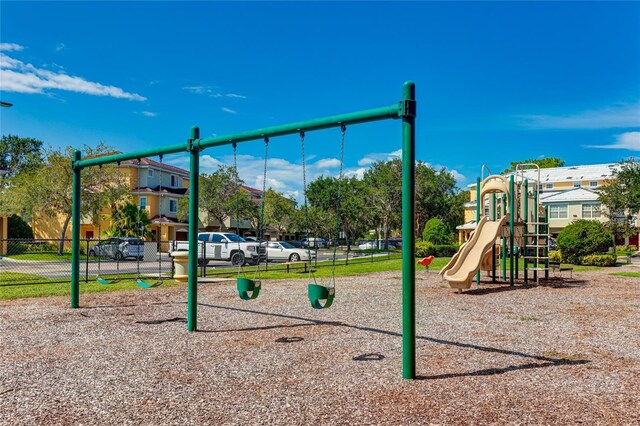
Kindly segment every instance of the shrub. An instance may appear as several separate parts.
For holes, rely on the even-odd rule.
[[[424,241],[436,245],[448,245],[451,241],[451,235],[446,226],[440,219],[436,218],[431,218],[426,224],[422,236]]]
[[[550,250],[549,253],[549,261],[555,263],[561,263],[562,261],[562,254],[560,250]]]
[[[34,239],[33,229],[19,216],[15,214],[8,217],[8,239]]]
[[[628,245],[630,246],[622,245],[617,245],[616,248],[616,252],[618,252],[620,254],[625,254],[629,251],[628,250],[632,253],[638,251],[638,246],[634,245]]]
[[[587,220],[582,219],[574,222],[563,229],[559,234],[557,238],[557,244],[562,253],[562,257],[565,262],[576,264],[580,264],[582,258],[588,255],[600,252],[607,252],[609,248],[613,245],[613,235],[605,228],[603,224],[597,221]]]
[[[451,245],[437,245],[425,242],[416,242],[416,257],[426,257],[432,255],[436,257],[448,257],[453,256],[457,252],[459,247],[457,244]]]
[[[28,246],[27,245],[15,242],[9,242],[7,245],[7,255],[18,255],[23,254],[28,250]]]
[[[35,242],[33,243],[29,243],[27,250],[29,252],[34,252],[38,253],[45,252],[56,252],[58,248],[57,244],[48,242]]]
[[[616,256],[609,254],[592,254],[582,257],[581,262],[583,265],[596,266],[616,266]]]

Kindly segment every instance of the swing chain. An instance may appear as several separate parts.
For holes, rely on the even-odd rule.
[[[238,236],[240,236],[239,219],[239,194],[240,190],[239,177],[237,165],[237,143],[233,141],[232,145],[233,149],[234,169],[233,167],[235,183],[235,208],[236,228],[236,232]],[[240,262],[238,264],[237,274],[239,278],[240,276],[244,260],[239,257]],[[236,255],[240,256],[241,250],[240,240],[238,238],[238,250]]]
[[[268,160],[268,150],[269,138],[265,136],[264,140],[265,146],[264,163],[263,178],[262,197],[262,201],[260,209],[259,225],[258,234],[258,260],[256,264],[256,270],[254,274],[254,280],[259,272],[261,258],[260,253],[260,248],[262,245],[262,241],[264,238],[265,229],[264,220],[265,211],[266,195],[267,164]],[[265,241],[265,256],[266,254],[265,262],[268,262],[268,245]]]
[[[305,132],[300,130],[301,150],[301,154],[303,177],[303,189],[304,201],[305,223],[306,236],[307,244],[307,248],[309,267],[309,277],[313,277],[314,283],[316,282],[315,277],[312,272],[311,263],[311,250],[309,236],[309,220],[308,203],[307,190],[306,173],[305,150]]]
[[[344,152],[345,141],[346,127],[343,123],[341,126],[341,141],[340,164],[336,208],[336,228],[334,236],[334,244],[331,277],[331,282],[335,288],[335,279],[336,257],[341,224],[340,217],[341,199],[342,193],[341,195],[343,176]]]

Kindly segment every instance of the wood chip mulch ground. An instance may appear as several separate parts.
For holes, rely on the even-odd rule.
[[[253,425],[362,424],[531,424],[640,425],[640,279],[610,276],[605,272],[573,273],[573,280],[561,279],[536,287],[484,284],[458,295],[434,272],[419,271],[417,284],[417,381],[401,380],[401,275],[393,272],[338,278],[336,304],[326,311],[313,311],[306,300],[306,280],[267,281],[258,300],[244,302],[236,296],[233,282],[200,285],[199,333],[186,332],[186,287],[81,295],[82,309],[70,310],[66,296],[0,302],[0,425],[133,424],[154,425],[223,424]]]

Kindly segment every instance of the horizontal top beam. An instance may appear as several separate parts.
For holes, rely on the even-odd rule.
[[[117,154],[77,161],[73,162],[73,168],[81,168],[116,163],[128,160],[145,158],[181,152],[187,152],[192,149],[201,150],[211,147],[262,139],[266,137],[273,137],[294,134],[304,131],[311,131],[347,125],[390,119],[397,119],[414,112],[403,102],[399,102],[389,106],[304,121],[227,135],[197,139],[178,144],[141,150],[127,153]]]
[[[403,106],[400,102],[390,106],[321,118],[259,129],[234,134],[211,137],[197,140],[194,144],[200,149],[261,139],[294,134],[304,131],[312,131],[341,126],[388,119],[397,119],[402,117]]]

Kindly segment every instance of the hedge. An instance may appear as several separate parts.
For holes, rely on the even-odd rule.
[[[436,257],[449,257],[454,255],[458,251],[459,247],[457,244],[449,245],[437,245],[426,242],[416,242],[415,253],[416,257],[424,257],[432,255]]]
[[[596,266],[616,266],[616,256],[609,254],[592,254],[582,257],[581,262],[583,265]]]

